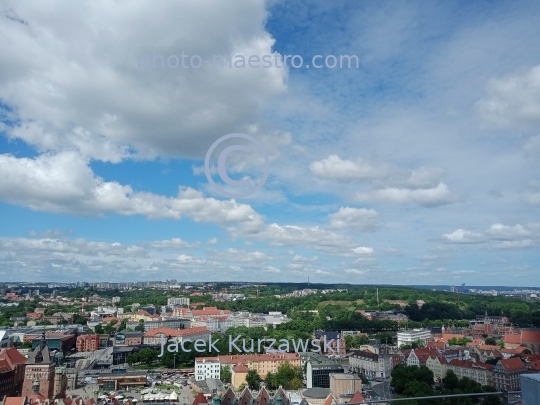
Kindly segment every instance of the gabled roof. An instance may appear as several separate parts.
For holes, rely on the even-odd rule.
[[[245,387],[241,394],[240,395],[238,405],[250,405],[253,403],[254,399],[248,387]]]
[[[192,405],[203,404],[207,405],[208,403],[206,398],[202,392],[199,392],[194,399]]]
[[[365,398],[358,390],[350,400],[349,402],[355,403],[360,402],[366,401],[365,400]]]
[[[274,396],[274,403],[277,396],[281,397],[283,405],[289,405],[290,401],[282,387],[280,386],[276,392]]]
[[[263,387],[259,392],[259,393],[256,399],[256,405],[268,405],[270,400],[270,395],[266,389],[266,388]]]
[[[231,387],[229,387],[221,399],[221,405],[232,405],[236,399],[236,397],[235,393]]]

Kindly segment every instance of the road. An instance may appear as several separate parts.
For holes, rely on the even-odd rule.
[[[372,382],[372,390],[376,392],[376,396],[386,399],[391,397],[390,388],[390,381],[386,380],[385,380],[381,382]]]

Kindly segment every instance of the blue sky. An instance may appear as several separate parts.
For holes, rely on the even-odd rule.
[[[540,51],[538,47],[540,10],[527,2],[337,2],[258,0],[189,0],[156,4],[147,2],[5,2],[0,30],[4,45],[0,72],[0,281],[133,281],[150,279],[276,281],[304,281],[403,284],[447,284],[539,286],[538,270],[540,239]],[[203,171],[206,152],[217,139],[229,133],[246,133],[261,142],[270,157],[269,176],[263,187],[250,197],[231,200],[212,189]],[[159,67],[140,68],[142,58],[179,56],[183,53],[210,61],[214,55],[272,55],[280,61],[288,55],[301,55],[306,66],[314,55],[357,55],[359,68],[224,68],[204,66],[200,69]],[[263,155],[254,148],[251,153],[232,152],[225,163],[229,177],[256,185],[263,176]],[[225,141],[211,156],[211,175],[220,184],[216,158],[232,141]]]

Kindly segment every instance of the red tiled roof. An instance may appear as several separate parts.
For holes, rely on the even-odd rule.
[[[208,328],[204,327],[197,327],[178,330],[173,329],[169,328],[152,328],[147,331],[144,336],[147,337],[153,337],[159,334],[163,334],[167,336],[177,337],[182,336],[187,336],[204,333],[209,333]]]
[[[521,336],[517,334],[506,334],[504,337],[504,343],[513,344],[521,344]]]
[[[246,365],[242,364],[238,364],[233,367],[233,371],[237,373],[246,373],[250,370],[249,369]]]
[[[354,395],[349,402],[356,403],[365,401],[365,398],[358,390]]]
[[[194,399],[192,405],[203,404],[208,404],[206,398],[202,392],[199,392]]]
[[[4,349],[0,349],[0,360],[4,360],[8,363],[12,370],[14,365],[18,365],[25,364],[26,360],[26,359],[17,349],[12,347],[13,348]]]
[[[540,331],[521,330],[521,342],[529,342],[540,343]]]
[[[510,372],[524,371],[526,369],[525,368],[522,362],[518,357],[514,357],[514,358],[503,359],[499,361],[503,367],[505,371]]]
[[[220,355],[218,356],[221,363],[228,364],[237,364],[249,362],[265,361],[278,360],[288,361],[295,360],[299,360],[300,358],[298,353],[278,353],[274,354],[267,353],[263,354],[254,354],[232,355]]]
[[[6,397],[4,401],[4,405],[24,405],[26,402],[26,397]]]

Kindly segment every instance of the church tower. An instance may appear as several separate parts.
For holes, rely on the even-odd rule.
[[[40,394],[47,399],[52,399],[53,395],[55,371],[55,363],[54,358],[51,357],[50,351],[46,343],[45,332],[43,332],[39,345],[30,353],[25,366],[25,375],[22,392],[22,397]]]

